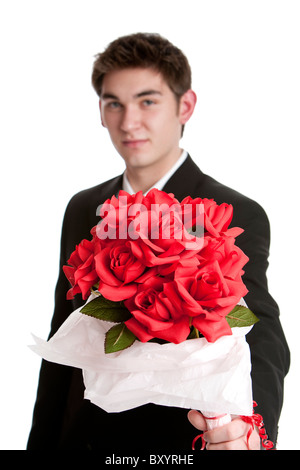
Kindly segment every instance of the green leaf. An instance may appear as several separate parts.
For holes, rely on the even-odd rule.
[[[105,298],[101,295],[102,296],[97,297],[85,305],[80,311],[82,313],[95,318],[106,321],[118,323],[124,321],[125,321],[132,317],[129,311],[124,305],[123,302],[114,302],[109,300]]]
[[[254,324],[260,320],[255,316],[255,315],[250,309],[243,306],[237,305],[226,317],[226,319],[228,323],[231,328],[236,327],[243,327],[250,326]]]
[[[114,326],[106,333],[105,344],[105,353],[111,353],[123,350],[131,346],[137,338],[127,327],[123,322]]]

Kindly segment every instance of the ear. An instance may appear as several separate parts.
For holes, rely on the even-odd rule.
[[[103,127],[106,127],[104,123],[102,111],[102,107],[101,98],[99,101],[99,107],[100,113],[101,123]]]
[[[179,113],[180,123],[183,125],[189,120],[193,113],[196,105],[197,99],[196,93],[192,90],[190,89],[181,97],[179,105]]]

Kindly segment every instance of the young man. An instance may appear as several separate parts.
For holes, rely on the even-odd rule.
[[[278,307],[268,292],[266,276],[269,247],[269,224],[263,209],[255,202],[203,174],[179,144],[185,125],[192,115],[196,102],[196,95],[191,89],[191,76],[189,64],[180,50],[158,35],[136,34],[115,40],[95,61],[92,80],[100,99],[101,123],[107,128],[113,144],[126,163],[124,174],[90,189],[80,192],[72,198],[66,210],[62,231],[60,269],[55,298],[55,308],[50,336],[54,334],[70,313],[81,305],[80,298],[66,301],[66,293],[70,286],[62,270],[75,246],[84,238],[90,238],[90,229],[99,222],[95,212],[99,205],[123,188],[132,193],[141,190],[145,193],[153,186],[173,193],[181,201],[185,196],[213,198],[217,203],[227,202],[234,206],[233,225],[246,229],[237,241],[250,260],[245,267],[244,281],[249,291],[246,298],[247,304],[260,320],[247,336],[252,356],[253,395],[259,406],[256,411],[262,413],[269,438],[276,442],[278,422],[283,401],[283,381],[289,367],[289,352],[280,323]],[[106,413],[83,398],[84,387],[80,370],[43,361],[28,449],[63,449],[115,451],[123,450],[148,451],[189,451],[197,429],[206,430],[205,422],[200,412],[149,404],[123,413]],[[227,425],[206,433],[207,449],[246,449],[249,425],[237,418]],[[260,444],[257,431],[251,434],[250,449],[259,449]]]

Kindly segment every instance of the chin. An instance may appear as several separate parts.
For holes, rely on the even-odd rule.
[[[147,157],[143,155],[138,155],[140,156],[134,155],[136,156],[123,156],[123,158],[127,166],[131,168],[140,168],[147,167],[154,163],[155,159]]]

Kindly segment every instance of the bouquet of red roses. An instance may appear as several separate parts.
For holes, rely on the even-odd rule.
[[[105,202],[99,209],[100,222],[91,230],[91,239],[81,241],[63,269],[71,285],[66,298],[71,299],[78,293],[87,301],[83,307],[73,312],[53,337],[47,342],[37,339],[33,349],[48,360],[82,368],[87,398],[108,412],[117,412],[151,402],[164,405],[199,409],[216,413],[252,415],[252,396],[250,351],[244,337],[257,319],[242,300],[248,291],[242,281],[243,267],[249,259],[235,243],[235,238],[244,231],[239,227],[229,228],[233,214],[233,207],[225,203],[219,205],[213,200],[187,197],[180,202],[172,195],[153,188],[145,197],[141,192],[131,195],[123,191]]]
[[[227,204],[218,205],[212,200],[186,197],[180,204],[173,195],[154,189],[145,196],[140,192],[131,196],[121,190],[118,198],[114,197],[103,204],[100,210],[101,222],[92,229],[92,240],[83,240],[72,254],[64,271],[72,286],[68,293],[69,300],[80,293],[85,301],[93,288],[102,294],[85,306],[81,312],[102,320],[119,323],[106,334],[105,350],[108,354],[129,346],[137,339],[143,342],[156,339],[178,344],[189,338],[204,336],[210,343],[225,335],[231,335],[233,326],[250,326],[258,320],[246,307],[235,307],[247,291],[242,279],[243,267],[249,258],[235,245],[235,237],[244,231],[238,228],[228,228],[232,218],[233,208]]]

